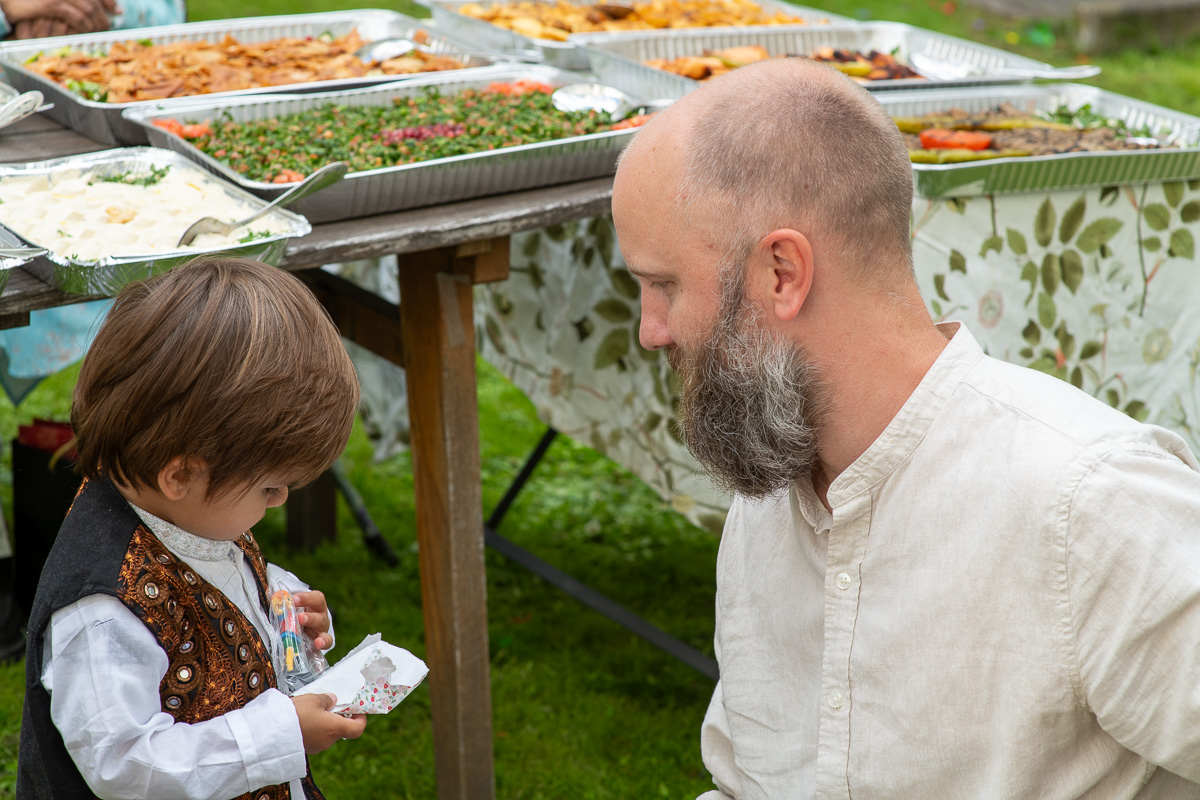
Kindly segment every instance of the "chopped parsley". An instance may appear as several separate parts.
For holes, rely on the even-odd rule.
[[[566,113],[554,108],[549,94],[553,87],[539,85],[535,88],[518,84],[494,84],[485,89],[443,95],[431,86],[414,95],[396,98],[393,107],[324,105],[302,113],[256,121],[237,122],[226,117],[212,125],[212,133],[190,140],[197,148],[253,180],[271,182],[278,176],[306,175],[332,161],[348,161],[352,171],[362,171],[612,130],[610,115],[596,112]]]
[[[244,236],[238,239],[238,243],[248,243],[256,240],[270,237],[273,234],[268,230],[255,231],[251,230]]]
[[[120,183],[128,185],[148,187],[159,183],[168,173],[171,167],[169,165],[161,168],[151,166],[151,174],[139,176],[132,172],[127,172],[101,177],[97,180],[101,182]]]
[[[1063,104],[1053,111],[1038,112],[1039,116],[1049,121],[1068,125],[1076,129],[1082,130],[1105,127],[1112,129],[1120,138],[1139,137],[1154,137],[1155,135],[1148,125],[1132,129],[1124,120],[1114,117],[1107,117],[1099,113],[1088,103],[1073,110]]]

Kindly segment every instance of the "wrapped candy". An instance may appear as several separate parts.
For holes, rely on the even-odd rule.
[[[379,633],[365,637],[362,643],[325,672],[316,680],[297,691],[297,695],[323,692],[335,695],[337,699],[332,711],[348,716],[359,714],[386,714],[398,705],[427,675],[428,669],[423,661],[405,650],[383,641]]]
[[[273,593],[270,604],[271,620],[275,635],[272,639],[272,656],[277,668],[277,680],[280,687],[290,695],[314,680],[329,667],[326,660],[300,626],[293,597],[287,590],[280,590]]]

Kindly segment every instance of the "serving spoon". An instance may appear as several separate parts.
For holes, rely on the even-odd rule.
[[[570,113],[589,111],[607,112],[614,123],[624,119],[636,112],[648,113],[663,110],[675,101],[668,99],[659,99],[639,102],[623,91],[607,85],[592,83],[567,84],[555,90],[551,95],[551,102],[558,110]]]
[[[510,52],[479,50],[468,51],[446,50],[438,50],[408,38],[397,37],[379,39],[365,44],[354,52],[354,56],[367,63],[372,62],[380,63],[416,51],[432,55],[494,60],[505,60],[526,63],[544,63],[544,57],[536,51],[526,51]]]
[[[199,235],[205,233],[214,233],[225,235],[260,218],[275,208],[287,205],[335,183],[345,176],[349,170],[349,164],[345,162],[334,162],[318,169],[250,217],[236,222],[223,222],[209,216],[198,220],[190,225],[179,240],[177,247],[189,245]]]
[[[970,77],[1046,79],[1076,80],[1094,77],[1101,73],[1101,68],[1094,65],[1081,65],[1057,68],[1053,67],[1040,68],[1006,67],[988,69],[960,62],[950,61],[914,52],[908,59],[909,65],[925,77],[937,80],[958,80]]]

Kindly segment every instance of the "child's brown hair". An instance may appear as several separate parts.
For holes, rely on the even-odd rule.
[[[346,445],[360,397],[354,368],[327,313],[299,280],[285,271],[246,258],[197,259],[162,275],[127,285],[118,295],[83,362],[73,397],[71,420],[76,434],[79,470],[89,479],[103,473],[120,485],[157,489],[159,471],[173,458],[182,456],[187,467],[204,465],[209,499],[270,477],[286,477],[294,486],[310,482],[331,465]]]

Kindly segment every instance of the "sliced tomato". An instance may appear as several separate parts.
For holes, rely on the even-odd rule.
[[[619,130],[633,128],[642,126],[649,122],[654,114],[641,114],[629,117],[616,123],[611,126],[611,130]]]
[[[179,135],[186,139],[194,139],[209,135],[213,132],[209,124],[201,123],[195,124],[183,124],[180,129]]]
[[[919,135],[922,147],[926,149],[957,149],[980,150],[988,149],[992,142],[992,137],[988,134],[972,131],[931,128],[921,131]]]
[[[305,176],[300,173],[290,169],[283,169],[275,176],[271,182],[276,184],[296,182],[303,180]]]
[[[179,121],[173,118],[152,120],[153,125],[176,135],[182,135],[182,131],[184,127]]]

